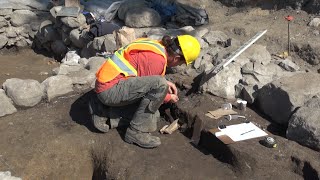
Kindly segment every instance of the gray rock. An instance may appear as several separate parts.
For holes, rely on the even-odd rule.
[[[12,15],[11,14],[13,13],[13,9],[11,8],[1,8],[0,11],[0,16]]]
[[[320,94],[320,78],[319,74],[315,73],[298,73],[290,77],[284,77],[263,86],[259,91],[258,98],[259,106],[260,110],[270,117],[277,123],[287,125],[290,117],[295,110],[299,107],[303,106],[305,102],[309,100],[314,96]]]
[[[306,102],[306,104],[297,110],[292,116],[289,121],[288,129],[287,130],[286,135],[288,139],[295,141],[305,146],[307,146],[317,150],[320,150],[320,124],[319,120],[320,114],[320,98],[312,98],[310,101]]]
[[[78,84],[83,85],[88,84],[88,85],[92,84],[95,80],[95,73],[86,69],[83,68],[78,71],[69,73],[68,76],[69,77],[72,79],[73,84]]]
[[[77,18],[73,17],[63,17],[61,18],[61,22],[65,25],[71,28],[77,28],[85,24],[86,24],[86,19],[84,15],[83,14],[79,14],[79,16]]]
[[[39,103],[44,95],[43,88],[38,81],[29,79],[24,80],[16,78],[10,78],[12,79],[8,79],[3,83],[3,87],[8,97],[10,97],[16,105],[24,107],[32,107]]]
[[[7,20],[3,17],[0,16],[0,28],[7,27],[8,25]]]
[[[56,18],[57,17],[57,13],[62,9],[62,6],[55,6],[50,9],[50,13],[53,18]]]
[[[152,27],[159,26],[161,22],[161,18],[158,12],[153,9],[146,7],[138,7],[140,8],[136,8],[128,10],[128,12],[126,13],[124,21],[126,26],[131,27],[138,27],[136,28],[145,27]]]
[[[193,65],[194,68],[196,69],[203,68],[203,70],[207,70],[206,71],[210,69],[215,65],[217,65],[216,60],[217,55],[220,50],[220,48],[219,47],[216,47],[212,48],[208,48],[200,52],[199,58],[196,59]]]
[[[92,57],[88,59],[90,60],[89,61],[85,67],[87,69],[91,71],[92,72],[97,72],[102,65],[106,60],[104,57]]]
[[[125,18],[128,10],[129,11],[130,9],[146,7],[148,6],[146,2],[147,1],[141,0],[136,0],[134,1],[126,1],[125,3],[121,4],[121,5],[118,10],[118,18],[121,20],[125,20]]]
[[[106,37],[102,36],[100,37],[95,37],[93,41],[92,42],[92,46],[94,50],[98,51],[102,51],[102,48],[105,38]]]
[[[53,74],[56,75],[66,75],[72,72],[78,71],[83,67],[80,65],[70,65],[62,64],[58,67],[53,69]]]
[[[248,104],[250,104],[254,103],[254,102],[258,95],[259,91],[259,90],[262,86],[263,85],[256,84],[255,85],[251,85],[243,86],[243,88],[242,88],[240,93],[238,97],[239,97],[244,100],[246,100]]]
[[[69,35],[70,40],[75,47],[81,48],[85,47],[85,39],[83,38],[81,33],[79,29],[73,29],[70,33],[70,37]]]
[[[271,60],[271,55],[266,48],[267,47],[258,44],[254,44],[251,46],[238,57],[241,59],[249,59],[251,61],[260,63],[264,65],[269,64]]]
[[[114,35],[113,34],[109,34],[104,36],[104,40],[102,48],[102,51],[107,52],[113,52],[118,49],[117,46]]]
[[[16,41],[15,45],[18,47],[26,47],[30,44],[28,42],[25,38],[21,38],[17,41]]]
[[[67,76],[63,75],[59,75],[55,76],[52,76],[48,78],[41,83],[44,87],[44,90],[46,94],[46,97],[49,102],[54,98],[59,96],[64,95],[73,91],[72,79]]]
[[[14,38],[18,36],[17,32],[16,32],[14,27],[9,27],[7,28],[6,29],[6,36],[9,38]]]
[[[198,28],[197,29],[192,31],[191,34],[192,35],[195,37],[200,38],[201,38],[209,32],[210,31],[206,28],[202,27]]]
[[[37,20],[37,16],[34,12],[27,10],[16,10],[16,12],[15,10],[11,16],[11,20],[10,21],[12,25],[16,27],[20,26],[24,24],[28,24],[32,22],[33,21]]]
[[[8,40],[7,36],[6,36],[2,34],[0,34],[0,49],[1,49],[7,44]]]
[[[320,18],[314,18],[309,22],[308,26],[317,27],[320,25]]]
[[[270,63],[266,65],[263,65],[259,63],[255,63],[251,62],[246,64],[242,67],[241,73],[242,72],[244,78],[241,80],[247,85],[254,85],[258,83],[263,85],[268,83],[285,76],[291,76],[295,74],[287,72],[283,70],[277,65],[273,63]]]
[[[87,66],[85,65],[90,61],[86,58],[80,58],[79,60],[79,64],[83,66],[83,67]]]
[[[143,28],[133,28],[134,30],[134,32],[137,38],[143,37],[147,35],[147,33],[151,31],[153,29],[159,29],[157,28],[153,28],[145,27]]]
[[[205,49],[209,48],[209,45],[204,39],[200,38],[202,39],[197,38],[200,44],[201,49]]]
[[[22,179],[18,177],[12,176],[10,171],[6,171],[4,172],[0,172],[0,179],[5,180],[22,180]]]
[[[16,39],[14,38],[8,38],[7,46],[12,46],[16,44]]]
[[[314,42],[309,42],[305,44],[306,43],[293,43],[294,50],[299,56],[299,57],[307,62],[312,65],[316,65],[320,63],[320,44],[316,41],[312,41]]]
[[[166,34],[167,32],[168,31],[164,28],[158,27],[153,28],[149,29],[151,28],[141,28],[144,29],[148,29],[150,30],[146,32],[148,33],[146,33],[148,37],[154,35],[158,35],[162,36]],[[138,30],[139,28],[137,28],[137,31],[135,28],[135,32],[138,31],[136,32],[140,31]]]
[[[231,64],[230,64],[219,73],[218,74],[207,81],[199,88],[203,92],[207,92],[214,95],[225,98],[230,99],[235,98],[235,87],[239,82],[239,81],[242,77],[240,70],[240,65],[235,63]]]
[[[39,30],[41,22],[39,22],[35,21],[37,22],[32,22],[30,25],[30,26],[32,30],[32,31],[36,31]]]
[[[224,32],[218,31],[210,31],[204,35],[203,38],[209,45],[217,45],[218,42],[223,42],[227,41],[228,37]]]
[[[3,89],[0,89],[0,117],[17,112],[17,109],[13,106],[12,102],[6,95]]]

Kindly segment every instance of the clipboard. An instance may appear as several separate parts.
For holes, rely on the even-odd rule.
[[[216,128],[208,130],[213,134],[220,140],[225,144],[231,144],[240,141],[251,139],[268,135],[267,133],[255,125],[251,122],[247,123],[244,123],[226,126],[227,127],[222,129]]]
[[[210,132],[214,135],[221,141],[225,144],[231,144],[236,142],[232,140],[229,136],[225,135],[216,136],[215,132],[216,133],[221,131],[217,128],[213,128],[215,129],[210,129],[209,132]]]

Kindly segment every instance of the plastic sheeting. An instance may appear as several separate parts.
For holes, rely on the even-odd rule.
[[[81,0],[81,4],[84,5],[84,9],[94,14],[95,18],[100,21],[105,21],[109,22],[113,20],[115,17],[120,6],[123,2],[124,1],[110,0],[91,0],[86,2],[83,0]]]

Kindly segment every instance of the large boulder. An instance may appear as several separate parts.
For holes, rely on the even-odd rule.
[[[3,83],[3,87],[6,93],[13,101],[16,105],[24,107],[32,107],[39,103],[44,95],[43,87],[41,85],[38,81],[30,79],[26,79],[26,80],[15,78],[10,78],[12,79],[8,79]]]
[[[236,63],[232,63],[234,64],[230,64],[219,73],[215,76],[208,80],[209,81],[204,82],[202,86],[200,86],[200,90],[203,92],[207,92],[214,95],[225,98],[230,99],[235,98],[235,87],[239,82],[239,81],[242,77],[240,70],[240,65]]]
[[[12,102],[6,95],[3,89],[0,89],[0,117],[10,114],[11,114],[17,111],[17,109],[13,106]]]
[[[68,93],[73,91],[73,83],[71,78],[64,75],[58,75],[56,76],[52,76],[43,81],[42,84],[44,86],[44,90],[46,94],[47,99],[49,102],[54,98]]]
[[[33,12],[28,10],[16,10],[16,12],[15,10],[11,16],[11,20],[10,20],[12,25],[16,27],[26,24],[30,24],[31,22],[36,20],[37,19],[37,15]]]
[[[161,18],[158,12],[153,9],[146,7],[138,7],[140,8],[129,9],[125,16],[125,20],[124,21],[126,26],[131,27],[141,28],[142,27],[152,27],[159,26],[161,22]]]
[[[210,31],[204,35],[203,38],[209,45],[217,45],[218,43],[227,41],[228,37],[224,32],[220,31]]]
[[[85,68],[91,71],[92,72],[97,72],[102,65],[106,60],[104,57],[91,57],[90,59],[89,57],[89,61],[86,65]]]
[[[271,59],[271,55],[266,48],[266,46],[263,46],[258,44],[254,44],[251,46],[238,57],[241,59],[249,59],[250,61],[259,63],[265,65],[270,63]]]
[[[295,141],[305,146],[307,146],[317,150],[320,150],[320,123],[319,119],[320,115],[320,99],[318,96],[317,98],[313,98],[295,112],[290,119],[286,135],[288,139]]]
[[[126,2],[121,4],[118,10],[117,14],[119,19],[124,21],[127,13],[130,9],[146,7],[148,6],[146,1],[142,0],[137,0],[133,1],[126,1]]]
[[[82,14],[80,14],[76,17],[63,17],[61,18],[61,22],[68,27],[73,28],[77,28],[85,24],[86,24],[86,19],[84,15]]]
[[[272,82],[267,84],[260,89],[259,93],[257,98],[259,107],[265,114],[271,117],[271,119],[277,123],[287,125],[290,117],[297,108],[302,106],[305,102],[309,100],[314,96],[320,94],[320,75],[316,73],[310,73],[298,73],[290,77],[284,77]]]
[[[7,44],[8,40],[7,36],[5,36],[1,34],[0,35],[0,49],[1,49]]]

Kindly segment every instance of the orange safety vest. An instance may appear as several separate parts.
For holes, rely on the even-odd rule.
[[[167,58],[166,53],[164,46],[157,41],[144,38],[142,38],[129,44],[121,48],[114,53],[113,56],[109,57],[100,68],[96,73],[96,77],[99,82],[106,82],[110,81],[120,74],[121,73],[126,77],[133,76],[137,76],[137,70],[128,62],[130,61],[125,58],[132,50],[142,50],[151,51],[164,57],[166,62],[167,62]],[[165,64],[164,71],[163,69],[162,76],[164,76],[166,69],[166,65],[168,64]]]

